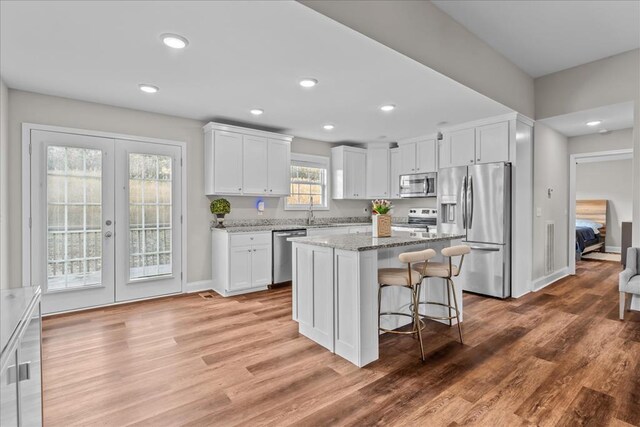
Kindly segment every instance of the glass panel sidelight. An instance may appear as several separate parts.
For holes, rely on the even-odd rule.
[[[47,290],[51,291],[100,285],[102,276],[102,154],[101,150],[71,147],[49,146],[47,150]]]
[[[172,246],[171,242],[172,228],[172,160],[171,156],[129,153],[129,279],[136,279],[168,275],[172,274]]]

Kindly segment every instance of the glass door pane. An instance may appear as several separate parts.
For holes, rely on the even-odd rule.
[[[53,131],[31,130],[32,155],[30,160],[31,188],[31,284],[43,286],[42,311],[46,314],[107,304],[115,301],[114,276],[115,237],[114,192],[115,143],[113,139]]]
[[[101,285],[102,259],[102,151],[97,149],[57,146],[50,145],[47,150],[47,291],[52,291]]]
[[[129,280],[167,275],[172,275],[172,160],[170,156],[134,153],[129,153]]]
[[[116,216],[118,220],[116,226],[116,301],[124,301],[182,292],[182,224],[181,220],[182,208],[182,171],[180,161],[182,150],[180,146],[174,145],[126,140],[116,140]]]

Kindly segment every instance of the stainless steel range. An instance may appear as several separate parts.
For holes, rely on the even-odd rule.
[[[438,210],[433,208],[410,208],[408,214],[408,222],[406,223],[392,225],[392,230],[397,232],[418,233],[436,232],[437,230]]]

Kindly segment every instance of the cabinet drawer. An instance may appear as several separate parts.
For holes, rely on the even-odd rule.
[[[259,244],[271,244],[271,232],[263,232],[259,233],[245,233],[231,234],[230,241],[231,247],[246,246],[254,245]]]

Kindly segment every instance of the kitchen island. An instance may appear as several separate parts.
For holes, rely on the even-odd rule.
[[[425,233],[423,237],[410,237],[398,234],[388,238],[374,238],[369,234],[347,234],[292,238],[293,246],[292,274],[293,290],[292,301],[293,317],[299,324],[299,332],[336,354],[361,367],[378,359],[378,293],[377,268],[400,267],[405,266],[397,260],[399,253],[433,248],[438,254],[432,261],[443,261],[439,251],[445,247],[461,244],[462,235],[434,234]],[[409,312],[410,293],[406,288],[394,287],[384,289],[382,300],[382,311]],[[425,301],[428,293],[429,300],[446,303],[447,298],[445,282],[440,277],[426,280],[421,292],[421,301]],[[394,329],[411,322],[404,316],[385,316],[381,322],[381,326],[388,329]],[[420,312],[441,317],[446,314],[445,308],[437,306],[423,306]],[[455,279],[457,296],[462,318],[462,292],[464,273]]]

